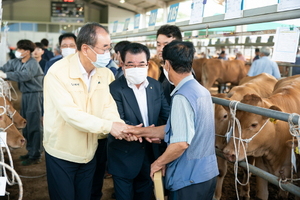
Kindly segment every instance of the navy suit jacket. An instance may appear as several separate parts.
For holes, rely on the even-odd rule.
[[[140,142],[136,141],[132,142],[128,142],[124,140],[118,140],[109,134],[108,139],[108,170],[110,174],[126,178],[132,179],[137,176],[141,169],[143,164],[149,165],[149,173],[150,171],[150,164],[154,161],[153,148],[159,148],[159,144],[151,144],[146,141]],[[137,125],[144,122],[142,118],[136,98],[132,89],[128,87],[126,79],[123,75],[110,84],[110,91],[117,105],[120,116],[125,122],[126,124]],[[149,77],[147,77],[149,84],[146,89],[149,125],[157,125],[159,117],[160,118],[166,121],[169,116],[170,108],[165,98],[163,88],[159,82]]]

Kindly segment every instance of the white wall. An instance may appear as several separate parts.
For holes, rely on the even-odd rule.
[[[130,20],[130,24],[133,24],[133,22],[135,14],[136,13],[125,10],[110,6],[109,7],[108,14],[109,30],[112,34],[113,29],[111,28],[113,28],[112,23],[113,25],[114,21],[118,21],[118,27],[117,32],[121,32],[123,31],[124,23],[127,18],[131,18]]]
[[[3,21],[8,20],[33,21],[41,21],[46,22],[50,21],[51,11],[50,4],[50,0],[38,0],[40,1],[32,0],[27,0],[25,1],[21,1],[15,2],[11,4],[6,4],[2,6],[3,8]]]
[[[54,46],[58,44],[58,37],[62,34],[58,33],[51,33],[39,32],[25,31],[22,31],[18,32],[8,32],[7,37],[7,42],[8,46],[12,47],[16,47],[16,43],[20,40],[23,39],[27,39],[32,41],[33,42],[40,42],[41,40],[41,39],[45,38],[49,40],[49,47],[53,48]]]

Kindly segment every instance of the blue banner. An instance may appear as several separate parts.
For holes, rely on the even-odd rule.
[[[113,33],[117,32],[118,22],[119,21],[114,21],[113,29]]]
[[[176,20],[179,7],[179,3],[177,3],[172,5],[171,4],[169,11],[167,21],[167,23],[175,22]]]
[[[151,13],[150,14],[148,26],[155,26],[157,17],[158,9],[154,9],[156,10],[151,10]]]
[[[134,29],[139,29],[140,21],[140,14],[136,14],[134,18]]]
[[[129,24],[130,20],[130,18],[127,18],[125,21],[123,31],[127,31],[128,29]]]

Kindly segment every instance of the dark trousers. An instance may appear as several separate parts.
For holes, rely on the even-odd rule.
[[[151,163],[149,161],[148,156],[145,155],[143,165],[141,170],[137,176],[133,179],[131,179],[120,177],[113,175],[114,186],[116,198],[116,200],[150,200],[152,199],[153,191],[153,182],[150,176],[150,165]]]
[[[216,182],[217,178],[215,177],[203,183],[193,184],[191,185],[175,191],[170,191],[170,194],[168,200],[212,200],[213,198],[214,193],[216,185]]]
[[[51,200],[86,200],[90,199],[92,183],[94,173],[96,164],[96,159],[94,158],[88,163],[85,164],[66,161],[52,156],[45,152],[46,162],[47,178],[49,194]]]
[[[107,139],[99,139],[98,142],[98,147],[96,151],[95,156],[97,164],[96,165],[96,169],[94,174],[93,179],[92,189],[91,196],[90,200],[100,200],[102,196],[102,190],[104,175],[106,170],[107,152]]]
[[[37,159],[41,157],[41,154],[43,149],[42,144],[43,130],[41,122],[42,113],[43,93],[41,92],[35,92],[31,93],[26,93],[22,94],[22,104],[21,113],[22,117],[26,119],[27,123],[26,127],[22,130],[24,136],[26,140],[26,148],[28,152],[29,158],[33,159]]]

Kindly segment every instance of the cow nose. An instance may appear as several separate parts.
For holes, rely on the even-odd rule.
[[[233,150],[232,153],[230,150],[225,148],[223,151],[223,153],[227,160],[229,160],[231,162],[235,162],[236,158],[236,156]]]
[[[20,140],[22,147],[24,145],[26,140],[23,138]]]

